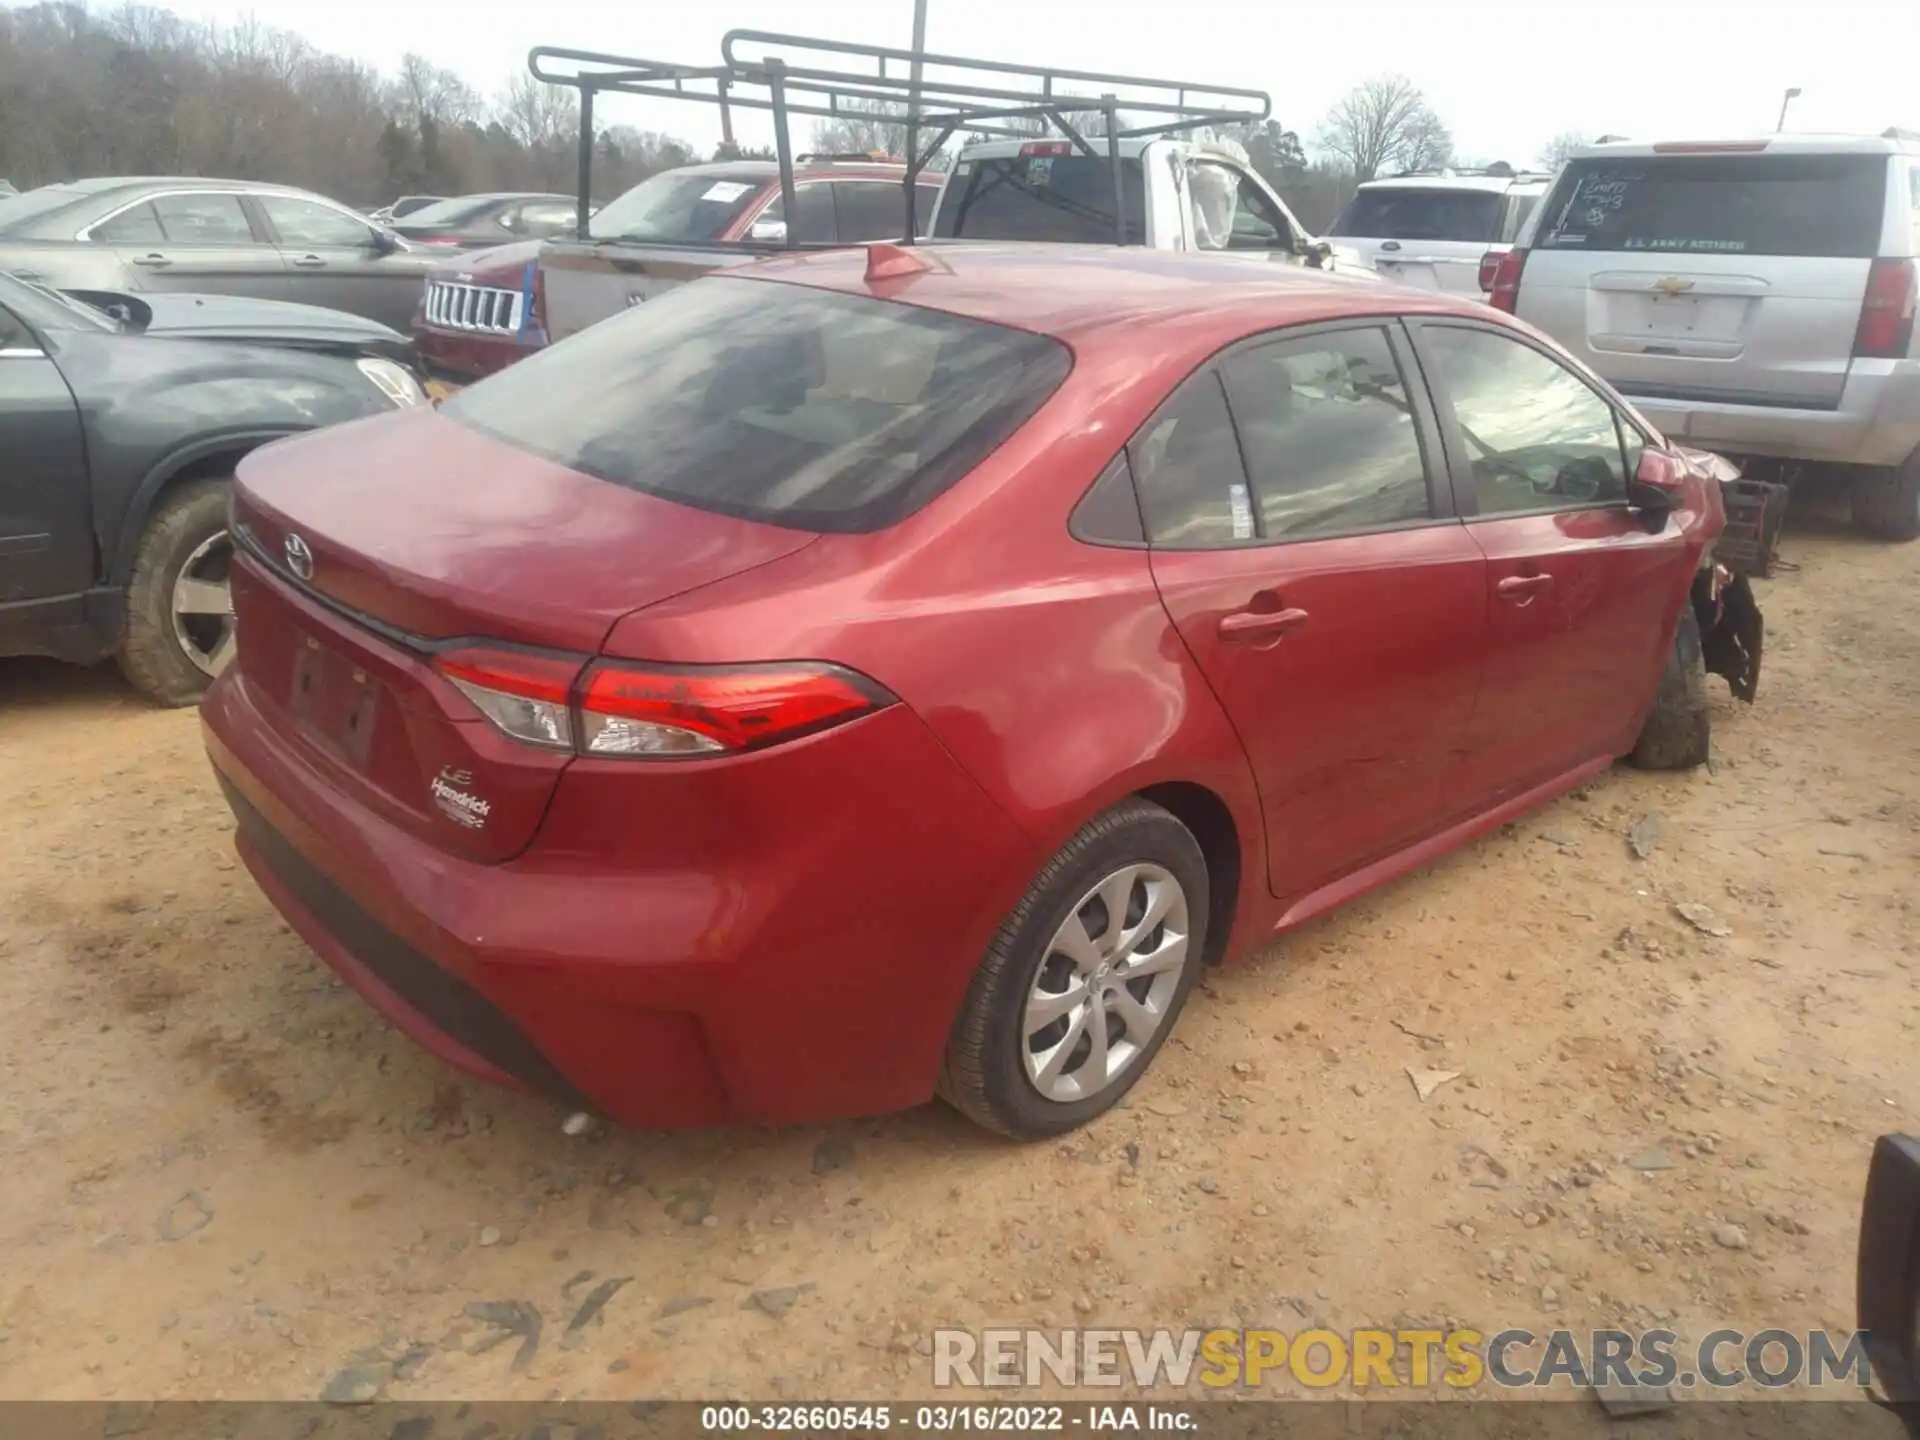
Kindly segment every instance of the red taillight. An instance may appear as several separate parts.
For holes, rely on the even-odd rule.
[[[1498,268],[1503,252],[1497,251],[1488,251],[1483,255],[1478,268],[1478,288],[1484,293],[1491,292]]]
[[[1489,292],[1489,302],[1494,308],[1516,315],[1519,288],[1526,258],[1526,250],[1516,247],[1498,256],[1490,276],[1486,276],[1483,283]],[[1485,276],[1486,263],[1483,258],[1482,271]]]
[[[775,665],[732,668],[657,667],[621,661],[599,661],[589,669],[580,687],[581,751],[588,754],[654,756],[699,755],[753,750],[825,729],[882,707],[893,698],[861,677],[828,665]]]
[[[434,660],[435,667],[468,698],[497,729],[515,740],[552,749],[573,750],[575,733],[570,702],[573,686],[585,662],[581,658],[482,646],[463,646],[440,653]]]
[[[579,657],[477,645],[456,647],[435,656],[434,666],[502,733],[524,743],[588,755],[666,758],[747,752],[820,731],[893,703],[893,696],[863,677],[835,666],[811,663],[707,667],[660,666],[617,660],[586,661]]]
[[[1065,156],[1073,153],[1073,144],[1067,140],[1042,140],[1027,142],[1020,147],[1019,155],[1023,157],[1054,156]]]
[[[1852,352],[1855,358],[1895,359],[1905,358],[1911,345],[1915,321],[1917,280],[1915,260],[1882,258],[1872,261]]]

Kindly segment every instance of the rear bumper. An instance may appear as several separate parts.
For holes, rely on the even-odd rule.
[[[1870,361],[1854,361],[1837,409],[1823,410],[1746,405],[1648,393],[1622,388],[1635,407],[1672,440],[1702,448],[1746,455],[1847,465],[1896,466],[1920,450],[1920,360]]]
[[[650,812],[604,782],[607,762],[576,762],[562,780],[539,838],[505,865],[464,861],[404,832],[329,787],[250,698],[241,664],[214,685],[201,710],[208,753],[238,821],[238,851],[270,900],[327,964],[403,1031],[453,1066],[636,1126],[801,1122],[906,1108],[930,1098],[954,1013],[991,935],[1038,865],[1026,841],[903,705],[767,755],[720,762],[741,772],[715,787],[706,817],[667,797]]]

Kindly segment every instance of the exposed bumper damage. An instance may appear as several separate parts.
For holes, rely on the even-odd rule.
[[[1721,454],[1685,448],[1681,452],[1700,472],[1720,482],[1727,523],[1712,552],[1695,577],[1691,596],[1701,637],[1705,669],[1726,679],[1735,697],[1750,704],[1757,693],[1764,638],[1764,623],[1749,579],[1770,575],[1785,504],[1786,486],[1744,478],[1738,466]]]
[[[1756,696],[1762,657],[1764,622],[1747,577],[1717,563],[1709,563],[1695,578],[1691,596],[1701,637],[1704,662],[1708,672],[1725,677],[1735,697],[1750,704]]]

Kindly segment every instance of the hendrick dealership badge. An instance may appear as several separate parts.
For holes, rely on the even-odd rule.
[[[491,804],[464,787],[471,786],[473,779],[472,772],[449,765],[444,767],[430,784],[430,793],[440,811],[449,819],[466,828],[479,829],[484,827],[491,810]]]

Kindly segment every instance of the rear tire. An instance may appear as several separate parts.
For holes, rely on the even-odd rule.
[[[950,1037],[937,1092],[955,1109],[987,1128],[1017,1139],[1041,1139],[1077,1128],[1109,1109],[1136,1084],[1171,1031],[1200,970],[1207,940],[1209,877],[1201,847],[1183,824],[1161,806],[1137,798],[1122,803],[1083,827],[1047,864],[1004,923],[975,974]]]
[[[201,568],[217,578],[198,582],[225,591],[223,556],[230,480],[218,478],[192,482],[169,493],[153,514],[137,545],[126,597],[126,614],[118,661],[122,673],[137,690],[161,705],[178,707],[197,703],[214,676],[205,666],[220,667],[231,654],[232,615],[180,613],[183,580],[194,583]],[[188,599],[187,604],[218,603]]]
[[[1662,674],[1655,700],[1628,759],[1637,767],[1652,770],[1679,770],[1697,767],[1710,759],[1711,720],[1706,691],[1706,670],[1697,618],[1690,599],[1684,606]]]
[[[1920,452],[1903,465],[1872,472],[1855,479],[1851,489],[1852,518],[1856,527],[1875,538],[1905,543],[1920,537]]]

